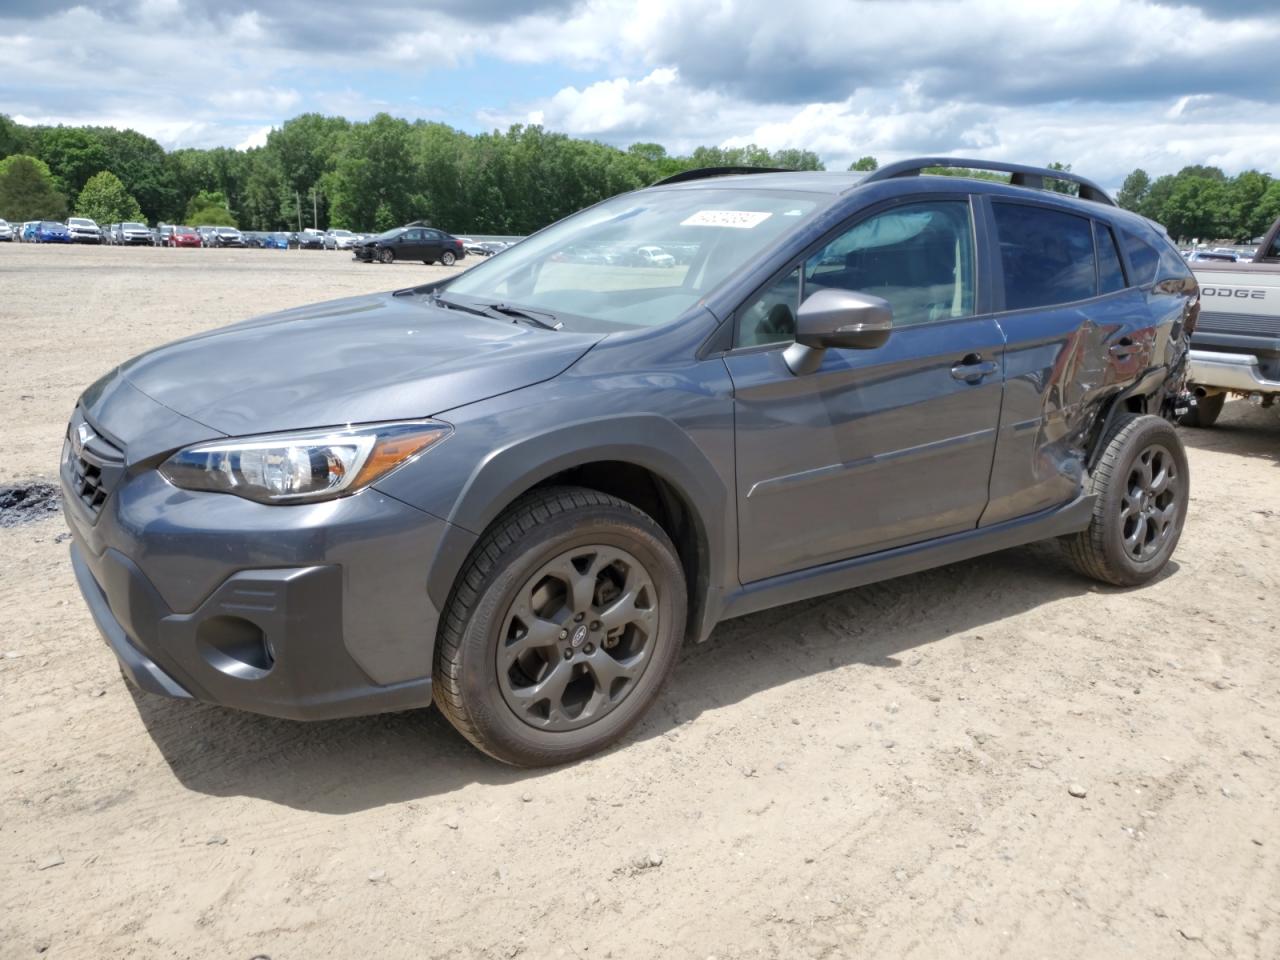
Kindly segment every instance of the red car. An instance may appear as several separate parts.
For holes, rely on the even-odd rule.
[[[171,247],[202,247],[202,240],[198,232],[188,226],[174,226],[166,244]]]

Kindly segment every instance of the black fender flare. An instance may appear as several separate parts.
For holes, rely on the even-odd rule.
[[[683,430],[668,418],[655,415],[608,416],[563,424],[523,438],[490,454],[474,469],[446,518],[450,524],[437,552],[428,581],[428,594],[438,610],[444,611],[457,576],[481,534],[521,494],[563,471],[595,462],[618,461],[647,470],[665,482],[681,500],[695,531],[698,545],[697,582],[689,584],[690,618],[685,635],[694,640],[705,639],[718,620],[736,549],[731,511],[735,505],[729,489],[705,454]]]

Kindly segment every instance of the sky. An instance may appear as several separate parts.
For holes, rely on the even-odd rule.
[[[23,123],[108,125],[138,129],[168,147],[255,146],[287,118],[312,110],[362,120],[378,112],[442,121],[472,133],[525,122],[622,146],[645,140],[682,154],[699,145],[813,149],[834,170],[867,153],[882,161],[936,153],[1039,164],[1058,160],[1114,189],[1138,165],[1155,175],[1196,163],[1280,173],[1280,0],[1057,0],[1037,4],[1007,0],[546,0],[383,0],[368,2],[209,0],[0,0],[0,111]]]

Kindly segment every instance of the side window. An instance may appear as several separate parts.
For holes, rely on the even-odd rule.
[[[893,306],[895,328],[972,315],[974,311],[975,261],[970,204],[965,200],[938,200],[903,205],[870,217],[833,240],[804,263],[803,288],[804,299],[821,289],[835,288],[865,293],[885,299]]]
[[[1265,252],[1264,256],[1272,258],[1280,258],[1280,232],[1279,231],[1271,242],[1269,250]]]
[[[1095,220],[1094,229],[1098,261],[1098,294],[1105,294],[1124,289],[1126,282],[1123,267],[1112,231],[1108,226]]]
[[[800,301],[800,270],[798,267],[768,288],[764,292],[738,312],[735,346],[743,347],[794,340],[795,332],[795,313]]]
[[[1160,262],[1160,252],[1145,239],[1125,228],[1121,228],[1121,241],[1130,264],[1133,285],[1143,286],[1153,283],[1157,278]]]
[[[1004,279],[1005,309],[1016,310],[1070,303],[1094,297],[1097,289],[1091,221],[1085,218],[1039,206],[997,202],[992,205],[997,231]]]

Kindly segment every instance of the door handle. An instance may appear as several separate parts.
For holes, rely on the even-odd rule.
[[[983,361],[980,354],[969,354],[958,363],[951,367],[951,374],[953,378],[975,384],[981,382],[985,377],[995,374],[999,369],[999,365],[993,361]]]

